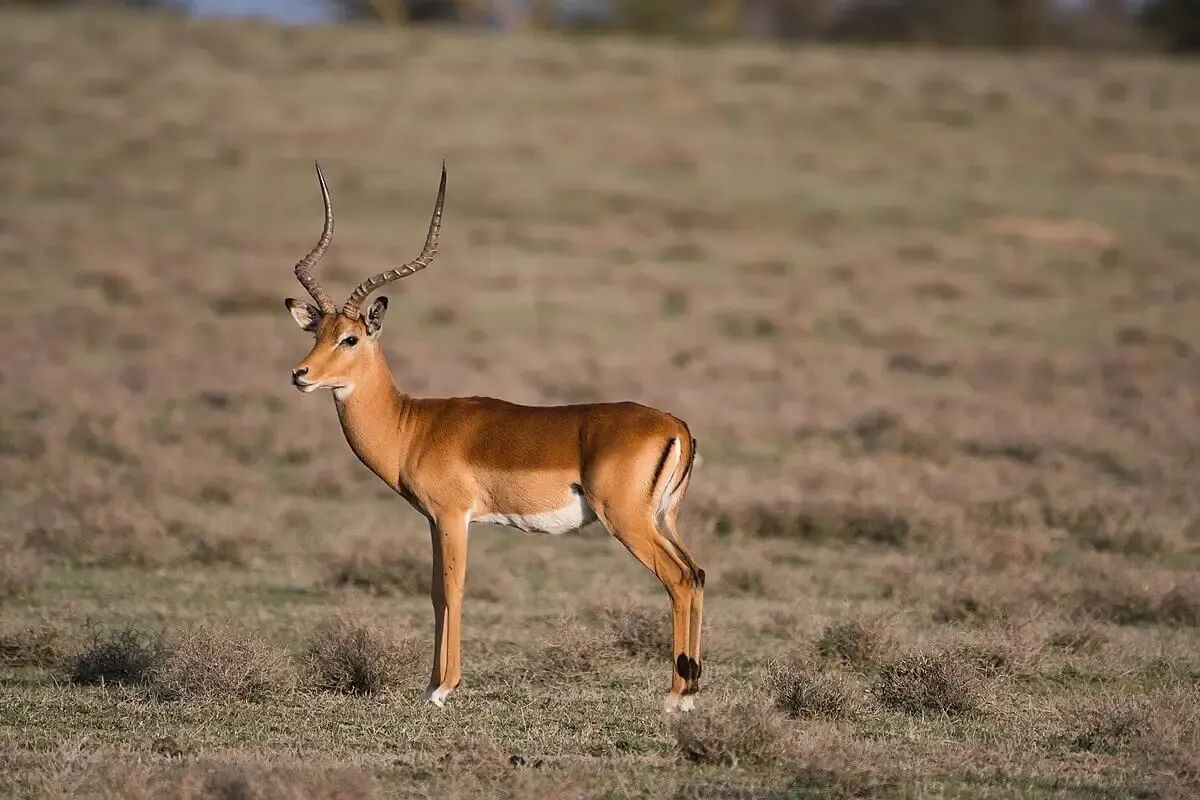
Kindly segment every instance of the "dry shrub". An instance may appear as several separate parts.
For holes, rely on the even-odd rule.
[[[612,657],[613,643],[610,637],[587,626],[572,618],[563,618],[558,620],[548,641],[544,646],[528,650],[526,660],[526,669],[533,679],[545,683],[558,683],[576,679],[585,675],[598,673]]]
[[[889,618],[882,616],[853,617],[828,624],[815,644],[816,653],[826,658],[839,660],[857,669],[862,669],[886,655],[894,645]]]
[[[80,685],[103,685],[111,683],[126,685],[139,685],[149,683],[155,679],[160,671],[167,653],[160,633],[144,632],[130,624],[117,631],[106,635],[95,632],[87,649],[72,661],[69,676],[71,682]]]
[[[173,638],[170,653],[154,686],[154,694],[162,699],[180,699],[212,697],[260,700],[284,694],[295,688],[295,677],[288,657],[255,634],[228,626],[218,627],[202,625],[184,630]]]
[[[764,682],[774,699],[776,707],[790,717],[797,718],[823,717],[834,718],[848,718],[856,716],[862,709],[863,690],[854,679],[844,673],[825,671],[806,657],[796,657],[784,662],[770,662],[765,671]]]
[[[42,574],[43,566],[41,558],[31,550],[23,547],[12,549],[5,548],[0,554],[0,601],[27,596],[37,584]]]
[[[36,627],[12,627],[0,631],[0,665],[12,667],[51,667],[59,664],[63,659],[61,636],[59,630],[49,625],[43,625]]]
[[[953,717],[972,711],[979,705],[980,677],[978,669],[962,653],[945,650],[939,652],[906,654],[881,665],[874,691],[881,703],[889,708],[915,715],[933,712]]]
[[[319,622],[309,636],[305,654],[309,673],[317,686],[324,689],[359,694],[375,694],[385,692],[399,685],[416,667],[422,656],[420,646],[412,640],[400,640],[368,623],[355,621],[343,612]]]
[[[705,705],[691,713],[681,715],[672,722],[672,729],[683,757],[694,763],[736,767],[740,765],[769,765],[783,760],[789,752],[788,744],[791,733],[788,723],[779,712],[768,703],[750,700],[738,700],[711,706]]]

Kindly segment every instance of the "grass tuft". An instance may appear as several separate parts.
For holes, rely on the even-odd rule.
[[[789,751],[790,731],[786,719],[768,703],[742,700],[710,707],[706,706],[673,720],[672,728],[680,752],[685,759],[693,763],[733,767],[775,764],[785,759]]]
[[[109,634],[94,633],[90,644],[84,652],[75,657],[71,665],[69,676],[71,682],[80,685],[103,685],[107,684],[136,685],[148,684],[156,678],[163,665],[167,653],[161,633],[143,632],[131,624]]]
[[[295,688],[295,676],[286,653],[276,649],[256,634],[230,626],[197,625],[184,630],[173,638],[170,653],[154,686],[154,694],[165,701],[211,697],[258,701],[286,694]]]
[[[884,706],[913,715],[931,713],[953,716],[969,713],[977,708],[979,703],[980,677],[977,668],[965,654],[946,650],[937,652],[904,654],[881,665],[873,691]]]
[[[839,660],[857,669],[862,669],[886,655],[893,647],[893,640],[887,619],[881,616],[869,617],[853,617],[831,623],[825,627],[815,645],[817,653],[826,658]]]
[[[420,647],[413,641],[397,639],[371,624],[354,621],[344,613],[332,616],[318,623],[308,637],[305,653],[308,671],[318,688],[355,694],[379,694],[397,687],[410,677],[423,656]]]
[[[845,673],[823,670],[806,657],[798,657],[782,662],[770,662],[765,671],[765,684],[773,697],[776,707],[791,718],[827,717],[834,719],[855,717],[862,709],[863,691],[856,681]]]

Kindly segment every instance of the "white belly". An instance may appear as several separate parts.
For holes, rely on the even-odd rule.
[[[570,504],[560,509],[528,514],[501,514],[493,513],[474,516],[471,521],[476,522],[502,525],[528,532],[545,533],[558,535],[573,532],[596,520],[595,514],[581,493],[573,491]]]

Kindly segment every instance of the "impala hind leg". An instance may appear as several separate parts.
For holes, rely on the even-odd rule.
[[[684,566],[684,580],[690,589],[687,622],[686,648],[682,651],[678,651],[676,670],[685,679],[684,696],[688,698],[686,705],[690,709],[692,702],[690,696],[700,690],[699,682],[702,672],[700,646],[703,612],[703,597],[705,582],[705,573],[682,543],[673,526],[666,526],[668,531],[663,537],[674,554]]]
[[[696,578],[668,540],[649,521],[623,525],[606,522],[606,527],[634,556],[660,580],[670,597],[672,617],[672,679],[670,692],[665,701],[664,708],[667,712],[691,710],[693,703],[688,691],[689,682],[698,678],[698,663],[689,658],[690,617],[697,583]]]
[[[688,621],[689,625],[686,654],[689,660],[689,673],[686,677],[687,686],[684,691],[685,695],[695,694],[700,688],[699,682],[702,672],[702,665],[700,649],[703,615],[703,599],[706,574],[683,544],[676,527],[677,505],[663,520],[664,534],[681,559],[686,564],[693,587],[690,610]]]
[[[461,616],[467,554],[467,518],[464,514],[437,519],[430,527],[433,556],[431,594],[435,617],[434,656],[431,677],[424,696],[427,701],[439,707],[443,707],[446,697],[459,685],[461,678]]]

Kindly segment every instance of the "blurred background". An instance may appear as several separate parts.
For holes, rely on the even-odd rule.
[[[202,17],[260,18],[287,24],[367,20],[386,24],[449,23],[511,31],[534,29],[564,32],[619,32],[697,39],[744,37],[789,41],[868,42],[915,42],[953,46],[1004,45],[1014,47],[1047,44],[1094,48],[1162,47],[1185,52],[1200,47],[1196,4],[1190,0],[128,0],[122,4],[132,8],[162,10]],[[5,0],[10,4],[54,6],[89,0]]]
[[[707,786],[743,796],[1194,796],[1200,789],[1200,270],[1200,79],[1200,5],[1186,0],[876,0],[424,0],[7,1],[0,3],[0,763],[0,794],[73,797],[144,796],[260,797],[411,796],[713,796]],[[312,345],[283,308],[284,297],[305,297],[291,270],[321,232],[315,159],[330,182],[339,227],[316,274],[338,302],[362,279],[419,253],[444,158],[449,174],[441,250],[431,268],[390,286],[382,343],[399,388],[416,395],[489,395],[532,404],[635,399],[686,419],[703,455],[684,506],[683,533],[707,573],[704,714],[683,726],[656,714],[670,674],[667,599],[661,585],[600,529],[558,539],[475,525],[467,581],[463,687],[439,717],[418,704],[431,656],[430,551],[425,522],[353,458],[327,394],[300,395],[288,375]]]

